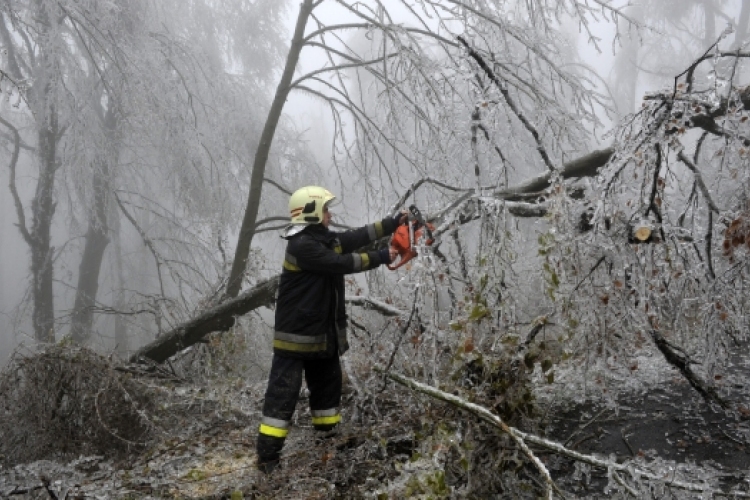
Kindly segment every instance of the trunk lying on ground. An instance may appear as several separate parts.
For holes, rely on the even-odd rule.
[[[218,331],[225,331],[233,325],[235,317],[245,314],[258,307],[272,303],[275,299],[279,276],[275,276],[247,291],[237,297],[204,312],[197,317],[179,326],[140,349],[130,357],[130,361],[134,362],[145,358],[161,363],[178,352],[200,341],[209,334]],[[595,175],[598,170],[609,161],[614,151],[611,147],[566,163],[561,170],[561,176],[565,179],[590,176]],[[523,193],[533,193],[544,189],[549,186],[551,173],[547,172],[520,185],[497,192],[495,196],[502,199],[511,200]],[[518,214],[518,216],[531,216],[527,214]],[[541,216],[536,213],[532,216]]]
[[[257,308],[274,302],[279,282],[279,275],[259,283],[259,284],[235,298],[227,301],[202,313],[197,317],[178,326],[135,352],[130,358],[131,363],[146,358],[161,363],[180,351],[200,341],[210,333],[229,329],[234,323],[235,317],[243,315]]]

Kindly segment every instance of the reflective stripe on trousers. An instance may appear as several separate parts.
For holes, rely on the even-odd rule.
[[[340,361],[338,356],[322,359],[304,360],[289,358],[274,353],[263,409],[263,416],[259,427],[258,444],[258,456],[264,458],[278,458],[289,431],[289,425],[293,417],[301,388],[303,374],[310,392],[309,401],[314,427],[319,430],[330,430],[342,420],[337,408],[340,404],[342,380]]]

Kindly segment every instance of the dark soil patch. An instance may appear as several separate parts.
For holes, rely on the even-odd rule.
[[[720,471],[718,478],[722,489],[746,491],[748,487],[748,466],[750,462],[750,412],[747,407],[750,403],[750,367],[747,358],[737,357],[721,378],[720,395],[731,404],[727,410],[708,404],[675,370],[675,378],[668,384],[663,384],[639,395],[623,394],[618,398],[616,407],[600,402],[590,402],[552,413],[546,429],[547,437],[564,444],[575,451],[607,457],[617,456],[617,462],[637,458],[647,461],[660,459],[711,467]],[[581,484],[572,478],[574,467],[573,460],[551,461],[553,472],[560,484],[575,491],[582,496],[600,494],[606,481],[606,470],[592,471],[592,480],[587,484]]]

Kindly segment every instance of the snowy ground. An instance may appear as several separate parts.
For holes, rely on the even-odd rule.
[[[417,443],[402,424],[415,419],[402,409],[381,407],[382,420],[365,426],[345,425],[339,435],[324,441],[316,440],[300,404],[300,418],[291,433],[283,461],[283,473],[265,477],[255,471],[254,439],[265,383],[252,385],[236,384],[211,391],[190,387],[177,387],[172,390],[185,401],[179,411],[184,423],[147,451],[118,462],[89,456],[60,463],[48,459],[0,471],[0,499],[41,499],[260,498],[376,498],[385,491],[399,499],[418,475],[426,485],[439,463],[425,459],[408,460]],[[619,462],[628,459],[651,470],[729,491],[750,491],[750,411],[742,411],[750,402],[750,356],[740,354],[715,381],[721,394],[734,404],[731,412],[712,409],[682,378],[678,372],[661,361],[658,354],[644,354],[623,368],[610,367],[609,385],[592,370],[590,379],[559,371],[553,384],[540,383],[536,396],[544,415],[541,421],[542,435],[579,452],[595,454]],[[579,464],[541,448],[534,448],[568,498],[618,497],[606,494],[611,477],[604,471]],[[661,488],[649,492],[657,497],[667,493],[675,498],[703,498],[702,493]],[[434,498],[459,498],[436,477]],[[616,385],[627,389],[615,394],[608,389]],[[345,407],[345,418],[354,410]]]
[[[619,462],[629,458],[659,471],[680,471],[681,476],[696,482],[704,482],[725,491],[750,491],[750,355],[740,352],[713,380],[721,396],[731,404],[729,412],[708,404],[688,383],[675,368],[668,365],[658,353],[644,353],[624,368],[613,362],[609,368],[610,384],[595,375],[590,378],[574,377],[572,373],[561,374],[553,385],[539,385],[538,399],[548,409],[546,436],[577,451],[612,458]],[[570,460],[555,459],[550,462],[561,484],[582,497],[597,498],[608,480],[606,470],[583,471]],[[676,498],[702,498],[701,494],[672,491]],[[621,390],[615,394],[609,388],[618,386]]]

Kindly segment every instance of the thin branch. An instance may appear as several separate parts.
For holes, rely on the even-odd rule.
[[[144,243],[149,249],[154,257],[157,269],[157,275],[159,279],[161,295],[166,297],[163,281],[161,274],[161,266],[162,264],[157,252],[152,242],[141,228],[135,219],[127,210],[117,194],[118,193],[113,193],[115,199],[123,214],[130,222],[140,235]]]
[[[292,89],[302,82],[312,78],[320,74],[328,72],[335,72],[355,68],[361,68],[384,61],[390,58],[397,57],[397,54],[390,54],[379,58],[365,61],[357,61],[347,64],[341,64],[333,66],[328,66],[303,75],[289,85],[289,88]]]
[[[341,30],[362,28],[360,29],[372,29],[374,25],[367,23],[347,23],[345,24],[330,25],[312,32],[303,38],[302,42],[306,44],[316,37],[322,35],[326,33]]]
[[[417,392],[427,395],[465,410],[496,427],[513,438],[519,445],[523,443],[525,453],[528,449],[526,443],[530,443],[593,466],[626,474],[630,476],[634,474],[646,479],[684,490],[735,498],[750,498],[750,493],[735,490],[729,492],[713,489],[707,485],[674,480],[667,476],[653,473],[635,466],[630,462],[621,463],[574,451],[557,442],[521,431],[504,423],[501,418],[484,407],[468,401],[458,396],[443,391],[400,374],[388,371],[379,366],[375,366],[374,370],[394,381]],[[549,474],[544,465],[532,453],[531,458],[547,480]]]
[[[26,224],[25,215],[22,202],[18,193],[16,183],[16,168],[19,156],[20,144],[20,135],[17,129],[11,123],[0,117],[0,123],[9,128],[14,138],[14,146],[9,165],[10,172],[9,181],[9,186],[14,202],[17,214],[18,220],[17,226],[24,239],[29,245],[33,247],[35,243],[29,232]]]
[[[356,16],[366,21],[369,28],[376,27],[380,29],[385,34],[390,35],[391,38],[395,38],[392,34],[398,31],[406,32],[412,34],[419,34],[436,40],[448,46],[456,47],[460,46],[451,40],[445,38],[434,32],[413,27],[401,25],[402,24],[393,25],[381,23],[376,19],[370,17],[354,8],[348,3],[341,0],[337,0],[337,3],[354,14]]]
[[[282,185],[275,181],[267,177],[264,177],[264,182],[265,182],[272,185],[278,189],[282,192],[288,195],[292,195],[292,191],[282,186]]]
[[[388,363],[383,371],[384,373],[389,371],[394,361],[396,354],[405,335],[408,330],[415,315],[417,310],[417,300],[420,288],[416,287],[414,291],[414,296],[413,300],[410,314],[398,337],[396,344],[389,358]],[[385,389],[385,384],[382,388]]]
[[[554,167],[545,147],[542,143],[540,134],[536,129],[528,120],[522,111],[517,105],[508,91],[507,87],[487,64],[483,57],[475,50],[460,36],[456,38],[464,45],[472,59],[474,59],[477,63],[498,88],[502,94],[510,108],[534,139],[537,145],[537,150],[550,171],[554,171]]]
[[[351,101],[344,101],[324,94],[314,89],[304,86],[298,86],[297,89],[307,92],[322,99],[332,107],[338,105],[349,111],[357,122],[365,128],[365,125],[370,124],[382,139],[389,146],[402,157],[411,164],[414,165],[415,161],[411,158],[395,143],[384,132],[372,119],[365,111],[361,109]],[[388,164],[376,150],[376,152],[382,164]],[[368,133],[368,137],[374,145],[375,141],[370,138]],[[340,89],[332,89],[340,93]]]
[[[349,296],[345,297],[345,302],[355,305],[366,306],[368,305],[381,313],[385,316],[399,316],[404,315],[408,312],[399,309],[389,304],[370,297],[358,295],[359,296]]]
[[[720,210],[714,202],[698,168],[692,160],[684,153],[684,148],[678,152],[678,159],[682,161],[693,173],[697,184],[707,202],[708,205],[711,211],[719,214]]]
[[[416,180],[399,199],[393,206],[390,212],[394,213],[406,204],[406,200],[416,192],[416,191],[422,184],[427,183],[436,185],[445,189],[457,192],[462,192],[467,191],[473,194],[473,189],[466,190],[466,189],[449,185],[437,180],[429,177]]]

